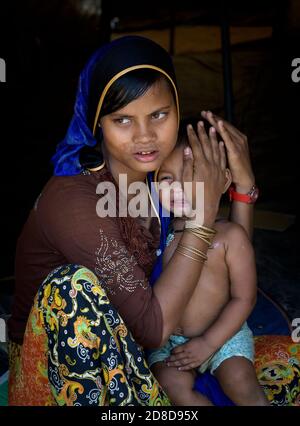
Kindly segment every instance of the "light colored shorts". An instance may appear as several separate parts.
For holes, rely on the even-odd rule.
[[[220,366],[223,361],[232,357],[244,357],[253,363],[254,359],[254,344],[252,332],[246,323],[244,323],[240,330],[230,339],[215,353],[197,369],[199,372],[204,373],[207,369],[213,374],[216,369]],[[150,368],[155,363],[163,361],[171,355],[172,350],[176,347],[185,343],[191,339],[180,335],[171,335],[167,343],[162,347],[148,352],[148,364]]]

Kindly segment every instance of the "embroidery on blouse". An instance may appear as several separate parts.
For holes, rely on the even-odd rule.
[[[96,250],[96,266],[95,270],[98,276],[104,280],[102,284],[106,291],[110,294],[114,295],[119,291],[126,291],[130,293],[134,292],[137,287],[141,287],[146,290],[148,287],[144,280],[136,279],[134,276],[134,269],[138,264],[134,256],[129,253],[125,246],[120,246],[116,239],[108,238],[100,228],[100,245]]]

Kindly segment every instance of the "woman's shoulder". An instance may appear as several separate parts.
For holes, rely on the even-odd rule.
[[[98,184],[107,178],[105,176],[94,173],[86,175],[82,174],[73,176],[55,176],[51,177],[43,189],[34,206],[35,215],[37,219],[41,224],[46,225],[55,224],[57,227],[57,222],[61,222],[64,227],[71,227],[73,233],[78,224],[81,228],[83,223],[85,228],[93,228],[94,225],[99,225],[104,219],[106,228],[112,220],[107,218],[101,219],[97,213],[97,204],[99,200],[99,194],[97,190]]]
[[[56,203],[58,202],[63,204],[70,203],[74,204],[83,200],[87,200],[89,199],[94,200],[98,198],[97,189],[98,184],[108,179],[108,178],[106,173],[91,173],[83,174],[68,176],[52,176],[45,186],[39,197],[39,204],[43,201],[48,203]]]
[[[59,193],[64,192],[66,193],[71,192],[76,192],[84,189],[87,191],[91,190],[97,183],[93,175],[77,174],[79,175],[65,176],[52,176],[47,183],[45,187],[43,192],[47,193],[50,192],[59,191]]]

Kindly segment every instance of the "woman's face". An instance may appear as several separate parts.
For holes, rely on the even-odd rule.
[[[149,88],[145,94],[118,110],[101,118],[100,123],[103,133],[104,151],[105,157],[114,173],[127,173],[143,178],[145,174],[158,168],[168,156],[171,152],[176,143],[178,122],[176,105],[168,82],[164,78],[160,78],[154,85]]]

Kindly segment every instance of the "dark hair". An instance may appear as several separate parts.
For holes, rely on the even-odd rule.
[[[176,143],[176,147],[189,146],[189,143],[187,133],[187,126],[188,124],[192,124],[193,128],[197,133],[197,124],[199,120],[198,118],[192,117],[187,117],[180,120],[180,122],[178,132],[177,142]]]
[[[161,78],[165,78],[169,85],[175,100],[175,93],[170,81],[161,73],[158,71],[151,69],[144,68],[128,72],[114,82],[108,91],[104,99],[99,118],[112,113],[122,108],[140,97],[154,84]],[[101,130],[97,126],[95,136],[98,142],[96,147],[83,147],[80,152],[80,162],[83,167],[90,168],[96,167],[103,162],[101,150],[102,134]],[[88,115],[88,122],[91,129],[93,128],[95,117],[100,95],[98,90],[99,84],[97,84],[97,76],[94,76],[90,85]]]

